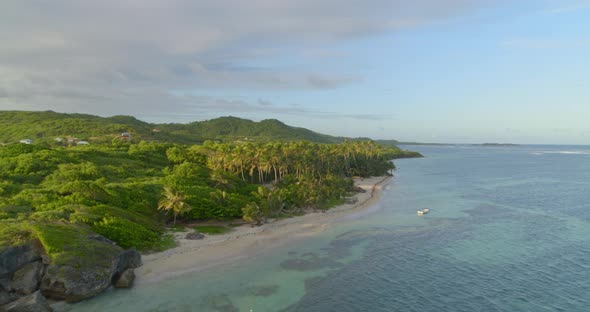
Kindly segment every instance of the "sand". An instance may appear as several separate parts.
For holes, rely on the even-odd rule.
[[[355,219],[372,212],[371,208],[377,201],[381,191],[391,177],[372,177],[374,178],[355,179],[355,185],[364,188],[366,193],[356,193],[348,203],[332,208],[326,212],[315,212],[286,219],[272,220],[262,226],[256,227],[245,225],[237,227],[231,232],[220,235],[206,235],[205,239],[199,240],[191,240],[183,239],[187,232],[174,233],[179,246],[162,252],[143,255],[143,266],[136,270],[136,284],[151,283],[164,279],[229,263],[258,254],[266,249],[284,245],[295,240],[314,235],[325,230],[337,222],[348,219]]]

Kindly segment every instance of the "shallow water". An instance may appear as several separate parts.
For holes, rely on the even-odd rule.
[[[411,146],[428,157],[421,159],[398,160],[396,177],[384,191],[376,212],[357,220],[344,219],[326,232],[223,267],[194,273],[129,290],[116,290],[79,304],[62,306],[65,311],[528,311],[587,311],[590,306],[590,207],[590,148],[549,146],[499,147],[442,147]],[[422,217],[416,216],[416,209],[431,207],[431,213]]]

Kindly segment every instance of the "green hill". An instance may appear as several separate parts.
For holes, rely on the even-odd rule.
[[[269,119],[256,122],[235,117],[222,117],[216,119],[200,122],[195,122],[189,125],[194,128],[194,133],[197,133],[204,138],[249,140],[260,141],[266,141],[275,139],[288,140],[305,140],[320,143],[328,143],[339,142],[338,138],[317,133],[307,129],[289,126],[275,119]]]
[[[276,119],[269,119],[258,122],[229,116],[205,121],[199,121],[186,124],[153,124],[142,121],[130,116],[124,116],[102,117],[84,114],[69,114],[50,111],[37,112],[21,111],[0,111],[0,143],[13,143],[25,139],[30,139],[37,143],[52,143],[57,138],[64,138],[73,137],[93,143],[108,142],[122,138],[121,133],[130,133],[133,141],[156,141],[189,144],[199,143],[208,140],[231,141],[250,141],[265,142],[275,140],[289,141],[304,140],[319,143],[338,143],[350,138],[338,137],[322,134],[303,128],[289,126]]]
[[[152,132],[152,128],[150,124],[136,119],[129,116],[115,116],[108,118],[104,118],[96,116],[83,114],[71,114],[57,113],[52,111],[36,112],[14,111],[0,111],[0,142],[7,143],[13,143],[26,138],[31,139],[35,142],[42,141],[52,141],[56,138],[75,137],[83,140],[96,141],[111,140],[121,135],[122,132],[132,132],[144,136],[148,135]]]

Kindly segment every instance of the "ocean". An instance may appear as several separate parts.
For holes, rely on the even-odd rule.
[[[425,158],[397,160],[395,176],[369,214],[359,217],[344,217],[324,232],[233,263],[126,290],[113,290],[85,302],[59,307],[63,311],[347,311],[470,311],[590,311],[590,147],[570,146],[538,146],[488,147],[464,146],[407,146],[424,154]],[[431,208],[429,215],[417,216],[416,209]]]

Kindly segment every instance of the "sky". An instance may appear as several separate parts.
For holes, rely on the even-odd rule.
[[[112,0],[90,1],[66,0],[2,0],[0,9],[0,110],[45,110],[94,114],[102,116],[130,115],[149,122],[188,122],[230,115],[256,120],[275,118],[289,124],[332,135],[440,143],[471,143],[496,142],[551,144],[590,144],[590,0],[210,0]]]

